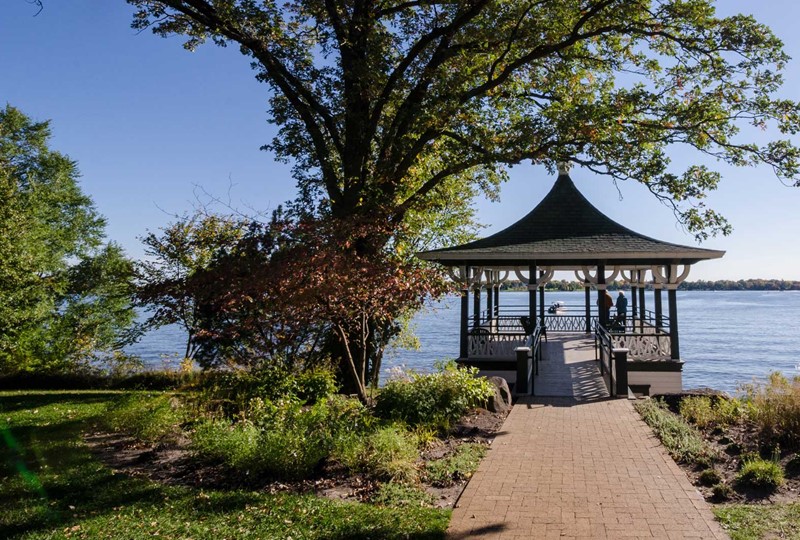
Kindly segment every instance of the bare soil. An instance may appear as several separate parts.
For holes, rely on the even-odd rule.
[[[165,484],[220,490],[249,489],[270,492],[311,493],[333,499],[368,501],[378,488],[378,482],[363,474],[353,474],[334,462],[322,462],[311,478],[297,481],[278,481],[273,479],[246,475],[219,464],[205,462],[195,458],[190,448],[188,438],[155,445],[142,443],[131,437],[117,433],[95,432],[84,434],[84,439],[92,452],[98,459],[117,473],[140,477]],[[507,414],[493,413],[483,409],[476,409],[468,412],[445,437],[435,441],[421,453],[420,468],[427,462],[452,455],[462,444],[471,443],[490,445],[503,423]],[[467,479],[445,488],[422,484],[423,488],[435,498],[437,507],[452,508],[466,485]]]
[[[736,476],[742,465],[744,456],[757,454],[766,459],[773,459],[775,449],[773,445],[765,442],[754,425],[750,422],[744,420],[729,426],[710,426],[705,429],[697,429],[715,451],[716,457],[712,465],[726,484],[732,488],[729,497],[722,499],[715,497],[711,486],[703,485],[699,480],[704,468],[682,463],[678,464],[687,474],[692,482],[710,503],[726,503],[737,502],[753,504],[767,504],[797,502],[800,498],[800,476],[797,471],[791,476],[787,470],[787,464],[797,452],[784,450],[780,451],[780,464],[786,473],[785,484],[773,491],[766,491],[736,484]],[[721,392],[709,389],[700,389],[663,397],[673,412],[678,413],[681,399],[689,396],[706,395],[716,399],[726,399],[730,397]]]

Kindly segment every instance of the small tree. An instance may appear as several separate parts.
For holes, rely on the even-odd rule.
[[[14,107],[6,106],[0,114],[0,371],[75,369],[102,354],[118,349],[123,345],[134,314],[131,304],[132,263],[125,257],[120,247],[112,243],[102,246],[104,221],[94,208],[91,199],[82,193],[77,182],[79,174],[76,163],[65,156],[48,148],[50,133],[48,122],[35,123]]]
[[[150,310],[147,320],[143,323],[143,330],[174,324],[179,324],[187,333],[187,337],[184,358],[193,359],[197,352],[197,336],[201,326],[201,311],[205,298],[216,292],[196,288],[192,281],[196,274],[205,270],[227,249],[232,249],[243,236],[248,226],[246,221],[199,211],[192,215],[187,215],[162,230],[162,234],[150,233],[142,239],[147,259],[139,263],[137,270],[138,282],[136,297],[138,305]]]

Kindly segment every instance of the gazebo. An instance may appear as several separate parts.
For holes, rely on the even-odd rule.
[[[550,332],[594,333],[596,350],[609,385],[615,385],[618,394],[636,386],[654,393],[681,391],[682,386],[676,289],[686,278],[692,265],[703,260],[721,258],[725,252],[663,242],[632,231],[605,216],[580,193],[570,178],[568,164],[561,164],[554,187],[531,212],[504,230],[482,239],[456,246],[419,253],[418,257],[447,266],[451,278],[461,286],[460,363],[479,367],[482,372],[502,374],[512,383],[520,376],[518,348],[531,347],[535,367],[539,342]],[[551,309],[546,314],[543,289],[557,271],[572,271],[585,288],[585,304],[579,313]],[[619,278],[631,287],[631,315],[623,326],[612,326],[605,309],[596,309],[606,293],[607,284]],[[529,300],[527,313],[512,313],[499,305],[499,287],[513,275],[528,287]],[[645,288],[649,283],[654,287],[654,307],[649,311],[645,305]],[[668,313],[662,311],[662,292],[666,288]],[[614,359],[624,358],[623,365],[612,370]],[[618,371],[628,380],[612,380]],[[470,314],[469,291],[473,292],[473,308]],[[482,291],[487,292],[485,310],[482,306]],[[531,386],[520,380],[517,390]],[[596,290],[597,302],[592,302],[591,289]]]

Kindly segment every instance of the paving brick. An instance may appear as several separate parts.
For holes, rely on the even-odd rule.
[[[598,398],[598,381],[588,383],[589,392],[581,390],[591,370],[597,370],[592,349],[580,341],[551,336],[546,353],[558,352],[541,364],[536,389],[550,396],[522,399],[514,406],[497,438],[456,505],[448,533],[451,538],[623,538],[728,538],[715,520],[708,505],[641,420],[629,401]],[[569,380],[580,373],[581,385]]]

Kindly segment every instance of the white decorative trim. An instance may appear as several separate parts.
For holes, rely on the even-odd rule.
[[[529,284],[529,278],[527,278],[522,275],[522,271],[520,267],[516,267],[515,266],[514,271],[519,281],[525,284]]]
[[[447,271],[450,278],[455,282],[461,285],[463,290],[467,290],[471,287],[477,286],[480,287],[480,285],[483,273],[483,267],[470,267],[471,275],[467,275],[467,267],[463,266],[459,267],[448,267]],[[457,268],[458,272],[457,274],[453,271]]]
[[[654,279],[654,285],[656,282],[668,290],[676,290],[681,283],[688,277],[692,265],[683,265],[683,268],[680,274],[678,274],[678,265],[674,264],[670,266],[668,274],[665,276],[666,267],[652,265],[651,269]]]

